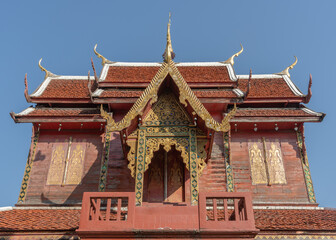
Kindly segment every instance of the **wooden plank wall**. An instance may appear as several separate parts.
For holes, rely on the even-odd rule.
[[[36,156],[33,165],[28,186],[25,204],[77,204],[81,203],[83,192],[91,191],[96,192],[98,189],[98,181],[100,172],[101,152],[103,148],[102,137],[99,132],[71,131],[53,131],[41,130],[40,137],[37,145]],[[85,144],[84,170],[81,184],[77,185],[47,185],[46,183],[54,145],[61,142],[68,143],[70,135],[74,142],[80,142]]]
[[[284,131],[280,132],[271,131],[267,132],[233,132],[231,139],[231,163],[233,168],[235,191],[253,191],[253,202],[283,203],[287,202],[292,203],[309,203],[299,152],[298,151],[296,133],[293,131]],[[287,184],[261,185],[252,185],[250,165],[249,161],[248,144],[249,141],[261,141],[262,136],[267,140],[280,142]]]

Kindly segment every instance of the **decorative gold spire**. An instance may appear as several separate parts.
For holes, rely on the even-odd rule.
[[[175,55],[174,51],[173,53],[173,48],[172,48],[170,32],[171,18],[171,13],[169,13],[169,21],[167,27],[167,41],[166,48],[163,54],[164,61],[168,63],[170,60],[174,59]]]
[[[104,65],[106,63],[111,63],[109,64],[113,63],[113,62],[107,59],[96,51],[97,45],[96,43],[94,47],[94,52],[97,56],[97,57],[102,59],[102,65]]]
[[[242,44],[240,44],[241,48],[241,50],[233,55],[223,63],[226,63],[231,64],[233,67],[234,63],[234,58],[239,56],[243,51],[244,50]]]
[[[54,74],[47,70],[41,65],[42,59],[43,58],[40,59],[38,64],[42,72],[43,70],[45,73],[45,79],[49,77],[55,77],[59,75]]]
[[[289,69],[293,69],[293,67],[297,64],[297,60],[298,61],[296,56],[294,56],[295,60],[293,64],[292,64],[281,72],[279,73],[275,73],[278,75],[288,75],[286,76],[290,77],[289,70]]]

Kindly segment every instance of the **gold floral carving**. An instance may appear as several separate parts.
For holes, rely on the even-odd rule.
[[[192,91],[176,67],[174,62],[170,59],[167,63],[163,63],[155,76],[149,85],[142,94],[137,100],[132,107],[121,121],[115,122],[112,116],[110,115],[101,107],[101,115],[107,122],[107,126],[106,126],[109,131],[120,131],[130,126],[133,119],[137,116],[142,114],[143,110],[150,100],[151,105],[156,102],[158,97],[158,91],[161,84],[168,74],[170,75],[177,86],[179,90],[179,101],[187,107],[187,101],[198,116],[204,120],[207,127],[216,131],[221,131],[226,132],[230,130],[230,125],[229,121],[234,115],[236,111],[236,104],[234,107],[224,118],[221,123],[217,122],[210,114]]]
[[[175,146],[176,150],[181,152],[181,156],[183,160],[183,161],[186,165],[186,167],[189,171],[189,151],[186,149],[189,145],[189,139],[187,138],[180,138],[176,137],[174,138],[170,138],[166,137],[168,138],[148,138],[146,141],[146,145],[145,166],[145,171],[147,170],[152,158],[153,158],[154,154],[154,152],[158,151],[160,149],[160,145],[162,145],[165,151],[168,152],[170,151],[172,146]]]
[[[253,143],[249,150],[249,155],[251,168],[252,182],[254,184],[267,184],[268,180],[267,178],[265,162],[262,150],[261,151],[257,143]]]
[[[80,184],[82,178],[84,162],[85,151],[84,147],[80,144],[78,144],[70,154],[70,157],[66,174],[65,184],[69,185],[73,184],[74,185]]]
[[[271,143],[270,150],[269,148],[267,159],[268,168],[269,176],[269,183],[272,184],[286,184],[285,172],[283,162],[281,151],[279,147],[278,147],[273,143]]]
[[[152,127],[146,127],[146,136],[161,136],[168,137],[181,136],[188,136],[188,132],[189,128],[186,126],[173,126],[157,127],[159,126],[154,127],[150,126]]]
[[[65,145],[61,144],[59,144],[55,146],[53,151],[52,156],[51,162],[47,179],[47,185],[60,185],[63,183],[63,179],[65,164],[66,152]]]
[[[171,125],[177,126],[178,125],[185,125],[187,126],[193,123],[190,118],[180,104],[178,103],[176,98],[172,92],[165,92],[160,96],[157,102],[144,118],[143,123],[144,126],[148,126]]]
[[[127,140],[127,144],[130,148],[130,149],[127,156],[129,162],[128,167],[129,168],[131,172],[131,175],[134,179],[135,175],[136,159],[136,143],[137,145],[136,139],[131,139],[133,140]]]

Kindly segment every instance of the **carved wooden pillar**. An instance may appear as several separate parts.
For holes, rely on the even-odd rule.
[[[311,176],[310,171],[308,160],[305,148],[304,135],[303,128],[303,126],[301,130],[297,131],[297,142],[301,159],[301,161],[303,169],[306,185],[307,190],[308,194],[309,201],[312,203],[316,203],[316,200]]]
[[[198,173],[197,154],[197,145],[196,132],[196,128],[190,128],[189,131],[189,142],[190,146],[189,150],[190,152],[189,156],[190,172],[191,195],[191,205],[197,205],[198,203],[198,194],[199,190],[198,181]]]
[[[107,174],[109,155],[110,147],[110,143],[112,132],[107,125],[106,128],[104,136],[104,150],[102,155],[101,168],[99,182],[99,186],[98,188],[99,192],[104,192],[106,187]]]
[[[143,185],[145,166],[145,152],[146,142],[145,129],[140,127],[138,131],[137,153],[136,158],[136,168],[135,183],[135,187],[136,205],[140,206],[142,204],[143,198]]]
[[[234,191],[233,174],[230,158],[230,139],[231,141],[230,131],[228,132],[224,132],[223,139],[224,137],[224,157],[226,169],[227,190],[228,192],[232,192]]]
[[[39,133],[39,128],[36,132],[34,129],[34,125],[33,128],[33,135],[31,143],[31,147],[29,153],[25,169],[25,171],[22,182],[19,196],[18,201],[18,203],[22,203],[25,201],[26,193],[30,176],[30,174],[35,157],[36,149],[39,137],[40,131]]]

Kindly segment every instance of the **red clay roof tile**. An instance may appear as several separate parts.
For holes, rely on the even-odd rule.
[[[219,83],[227,82],[231,82],[228,71],[226,66],[221,66],[177,66],[177,68],[180,72],[184,79],[189,83],[208,83],[221,82]],[[135,66],[122,67],[118,66],[113,66],[109,68],[109,69],[104,82],[123,83],[134,83],[132,82],[141,83],[149,83],[153,78],[158,71],[160,67],[152,66],[141,67]]]
[[[121,82],[130,83],[134,82],[138,83],[142,82],[143,83],[149,83],[158,71],[160,67],[151,66],[141,67],[119,67],[115,66],[117,67],[109,67],[106,77],[104,82],[112,82],[123,83]]]
[[[279,78],[252,78],[250,84],[250,88],[249,93],[247,98],[275,98],[294,97],[298,97],[292,91],[282,77],[279,76]],[[244,92],[248,91],[247,90],[248,83],[248,79],[240,79],[238,80],[239,84],[238,88],[239,88]]]
[[[88,88],[88,82],[84,80],[76,80],[52,79],[41,95],[37,97],[32,96],[33,99],[43,98],[48,99],[90,99],[90,96]],[[292,91],[284,80],[280,77],[278,78],[252,78],[251,80],[248,98],[279,98],[298,97]],[[114,70],[109,70],[106,79],[107,82],[124,83],[148,83],[152,80],[159,67],[113,67]],[[231,82],[226,67],[217,67],[209,66],[207,67],[179,67],[180,72],[186,81],[190,83],[196,83]],[[139,97],[143,91],[135,90],[113,90],[110,89],[103,92],[100,97]],[[194,90],[197,97],[237,97],[237,95],[228,90]],[[239,87],[243,92],[247,91],[248,79],[239,79]]]
[[[0,231],[32,231],[36,230],[40,231],[47,230],[75,230],[78,226],[80,214],[80,210],[73,210],[67,209],[63,210],[55,209],[32,209],[28,210],[18,209],[13,210],[0,212]]]
[[[306,112],[299,108],[292,109],[270,108],[269,109],[265,108],[261,109],[255,108],[239,108],[236,113],[235,116],[236,117],[279,117],[287,116],[294,117],[309,117],[313,115]]]
[[[78,80],[74,79],[72,80],[52,79],[46,88],[40,96],[36,97],[31,97],[34,98],[49,98],[47,99],[54,98],[56,99],[61,98],[77,99],[84,98],[90,98],[90,96],[88,88],[88,81],[84,80]]]
[[[72,109],[60,108],[35,108],[35,110],[27,114],[26,116],[32,117],[39,116],[81,116],[90,116],[100,114],[100,110],[98,109],[76,109],[70,108]]]
[[[212,66],[202,67],[199,66],[195,67],[177,67],[183,77],[186,81],[187,82],[200,82],[205,83],[220,82],[220,83],[227,82],[231,82],[232,84],[232,80],[230,80],[229,74],[226,66]]]
[[[254,210],[255,215],[256,227],[262,230],[315,230],[336,231],[336,210],[307,210],[301,209],[299,210]]]

